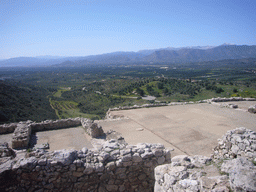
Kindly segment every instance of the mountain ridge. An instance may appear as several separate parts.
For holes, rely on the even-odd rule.
[[[135,62],[156,63],[186,63],[193,62],[210,61],[214,61],[226,59],[235,59],[252,58],[256,58],[256,45],[234,45],[225,43],[219,46],[196,46],[175,48],[171,47],[156,49],[148,49],[142,50],[135,52],[131,51],[127,52],[121,51],[115,52],[96,55],[82,56],[68,56],[70,57],[53,56],[45,55],[47,56],[27,57],[18,57],[2,60],[0,60],[0,67],[32,67],[59,66],[63,63],[67,66],[67,61],[72,62],[72,65],[76,65],[76,63],[95,64],[126,64]]]

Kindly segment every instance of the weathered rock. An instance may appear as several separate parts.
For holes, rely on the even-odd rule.
[[[12,141],[12,148],[16,149],[19,148],[27,148],[29,143],[31,133],[31,129],[30,125],[25,124],[21,123],[23,124],[18,124],[13,134]]]
[[[251,105],[248,109],[248,112],[252,113],[256,113],[256,105],[252,106]]]
[[[19,123],[9,123],[11,124],[6,124],[0,125],[0,134],[5,134],[14,132],[14,131],[16,128],[18,124]]]
[[[252,159],[256,156],[256,152],[254,149],[254,143],[256,143],[256,133],[248,129],[242,127],[232,130],[228,131],[219,141],[217,146],[214,149],[213,158],[217,159],[226,158],[235,158],[241,156],[248,157],[246,158]]]
[[[64,150],[66,149],[62,150],[55,151],[53,156],[52,159],[63,164],[64,165],[69,165],[74,161],[77,156],[77,151],[73,150]]]
[[[83,127],[86,131],[91,137],[96,138],[104,135],[104,132],[101,126],[98,126],[98,124],[93,122],[92,120],[86,119],[82,119],[81,122]]]
[[[171,164],[162,165],[155,167],[155,191],[213,191],[218,192],[222,191],[227,192],[231,189],[235,191],[256,191],[256,167],[252,162],[255,158],[254,156],[255,152],[254,148],[255,138],[255,132],[244,128],[237,128],[237,129],[228,131],[218,143],[218,145],[215,149],[213,157],[219,157],[214,159],[203,156],[193,156],[181,155],[172,158]],[[235,158],[233,159],[224,161],[222,160],[228,156],[230,158]],[[218,168],[221,167],[221,172],[228,175],[221,175]]]
[[[0,158],[6,157],[10,157],[14,158],[16,155],[14,151],[12,150],[14,149],[9,148],[8,143],[4,142],[6,143],[0,143]],[[1,165],[1,160],[0,163]]]
[[[256,166],[250,161],[249,161],[244,157],[238,157],[238,158],[224,162],[221,167],[221,171],[229,174],[231,188],[236,191],[256,191]]]

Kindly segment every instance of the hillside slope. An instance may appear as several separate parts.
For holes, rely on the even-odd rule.
[[[29,119],[35,121],[41,121],[47,119],[56,119],[57,117],[54,110],[51,107],[47,96],[50,92],[48,90],[41,87],[30,86],[28,85],[24,86],[12,83],[8,83],[4,81],[0,81],[0,123],[12,122],[25,121]]]

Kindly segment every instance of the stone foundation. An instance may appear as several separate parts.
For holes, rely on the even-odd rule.
[[[13,133],[16,128],[18,124],[19,123],[9,123],[11,124],[6,124],[0,125],[0,134],[4,134]]]
[[[96,138],[99,137],[104,136],[104,132],[101,126],[98,126],[98,124],[93,122],[92,120],[88,119],[82,119],[81,121],[82,125],[85,130],[92,138]]]
[[[231,130],[226,133],[222,138],[223,139],[219,139],[218,144],[214,149],[213,158],[218,159],[231,158],[235,158],[240,156],[252,160],[256,158],[256,132],[250,130],[245,128],[236,128],[238,129]]]
[[[171,164],[162,165],[155,168],[155,192],[172,191],[207,191],[220,192],[239,191],[249,191],[251,192],[256,191],[256,149],[254,145],[256,144],[256,132],[243,128],[238,128],[233,130],[228,131],[219,142],[218,146],[214,150],[212,157],[198,156],[190,156],[184,155],[176,156],[171,159]]]
[[[106,141],[101,150],[96,151],[85,148],[79,151],[73,150],[63,150],[51,152],[44,152],[40,150],[29,153],[27,158],[18,159],[14,159],[0,166],[0,190],[15,191],[96,191],[153,191],[154,185],[154,168],[158,165],[170,162],[170,151],[166,150],[162,144],[148,144],[144,143],[133,146],[120,144],[115,140]]]
[[[26,148],[28,146],[30,139],[31,131],[31,127],[27,124],[19,123],[21,124],[18,124],[13,134],[12,141],[12,148],[15,149],[22,148]]]
[[[99,137],[104,135],[103,129],[95,123],[94,122],[88,119],[82,118],[77,117],[79,118],[67,119],[63,119],[54,121],[50,120],[45,121],[38,123],[37,123],[30,121],[23,122],[12,124],[7,125],[7,124],[3,125],[0,128],[1,131],[2,129],[2,133],[8,133],[14,130],[12,141],[12,148],[16,149],[19,148],[27,148],[29,143],[30,139],[31,132],[46,131],[50,130],[68,128],[70,127],[83,126],[88,134],[94,138]]]

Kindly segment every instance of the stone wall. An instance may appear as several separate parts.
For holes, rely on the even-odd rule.
[[[240,101],[256,101],[256,98],[245,98],[239,97],[223,98],[217,97],[219,98],[215,98],[204,100],[200,100],[195,102],[189,101],[191,102],[180,102],[162,103],[158,103],[148,104],[129,106],[122,106],[114,108],[110,108],[106,114],[106,119],[112,119],[125,118],[122,116],[113,115],[111,112],[112,111],[126,110],[143,108],[154,107],[168,106],[181,105],[193,104],[202,103],[207,103],[212,104],[221,102]],[[227,105],[222,104],[221,107],[236,108],[238,108],[238,106],[234,104],[225,104]],[[256,111],[255,108],[250,111],[254,110],[255,111]]]
[[[13,132],[12,143],[12,148],[16,149],[19,148],[24,148],[28,147],[31,132],[46,131],[50,130],[67,128],[72,127],[80,126],[82,125],[85,130],[88,134],[94,138],[96,138],[104,135],[103,129],[91,120],[85,118],[81,118],[77,117],[79,118],[73,118],[57,120],[56,121],[50,120],[43,121],[39,123],[33,122],[29,120],[24,122],[15,123],[7,124],[0,126],[0,133],[4,134]]]
[[[222,138],[223,139],[219,139],[218,144],[214,149],[213,158],[217,159],[230,158],[235,158],[240,156],[252,160],[256,158],[256,132],[250,130],[242,127],[232,130],[228,131]]]
[[[93,122],[95,121],[91,121],[93,120],[82,118],[84,119],[81,119],[82,126],[89,135],[93,138],[95,138],[100,137],[104,135],[104,132],[101,126],[100,126],[96,123]]]
[[[103,129],[91,120],[85,118],[81,118],[77,117],[79,118],[73,118],[57,120],[53,121],[54,120],[48,120],[37,123],[29,120],[24,122],[14,123],[1,125],[0,128],[0,133],[3,134],[9,133],[13,132],[12,145],[13,148],[25,148],[27,147],[30,140],[30,136],[31,132],[46,131],[50,130],[67,128],[72,127],[80,126],[82,125],[85,130],[88,134],[94,138],[104,135]]]
[[[38,123],[33,122],[29,120],[25,122],[21,122],[11,126],[6,126],[4,127],[8,127],[11,131],[15,126],[15,128],[12,139],[12,148],[16,149],[21,148],[27,148],[30,141],[30,138],[31,132],[44,131],[56,129],[60,129],[64,128],[73,127],[81,125],[81,118],[76,118],[74,119],[63,119],[54,121],[50,120],[45,121]]]
[[[103,147],[99,151],[84,149],[78,151],[74,150],[63,150],[51,152],[46,152],[39,150],[29,153],[27,158],[23,158],[19,159],[15,158],[1,165],[0,166],[0,190],[15,191],[148,191],[153,191],[154,185],[154,168],[158,165],[170,162],[170,151],[166,149],[160,144],[148,144],[144,143],[133,146],[129,145],[120,144],[115,140],[105,141]]]
[[[16,128],[18,124],[19,123],[11,123],[9,124],[4,124],[0,125],[0,134],[4,134],[13,133]]]
[[[247,98],[237,97],[223,98],[217,97],[219,98],[214,98],[206,100],[209,102],[223,102],[238,101],[256,101],[256,98]]]
[[[39,123],[34,123],[34,122],[30,124],[31,128],[33,132],[42,131],[46,131],[56,129],[60,129],[72,127],[81,126],[81,118],[78,117],[76,118],[63,119],[52,121],[54,120],[49,120],[43,121]]]
[[[212,157],[198,156],[188,156],[186,155],[176,156],[171,159],[171,164],[162,165],[155,167],[155,192],[172,191],[213,191],[217,192],[242,191],[249,191],[251,192],[256,191],[256,136],[256,132],[243,128],[239,128],[228,131],[219,141],[218,145],[214,150]]]
[[[28,145],[30,140],[31,130],[31,126],[30,128],[29,124],[25,123],[21,123],[19,124],[18,124],[13,134],[12,141],[12,147],[13,149],[22,148],[26,148]]]
[[[19,124],[26,124],[30,126],[33,132],[41,131],[45,131],[49,130],[66,128],[80,126],[81,124],[81,118],[77,117],[79,118],[73,118],[57,120],[53,121],[54,120],[48,120],[37,123],[29,120],[27,121],[17,123],[13,123],[0,125],[0,134],[2,134],[13,133]]]

